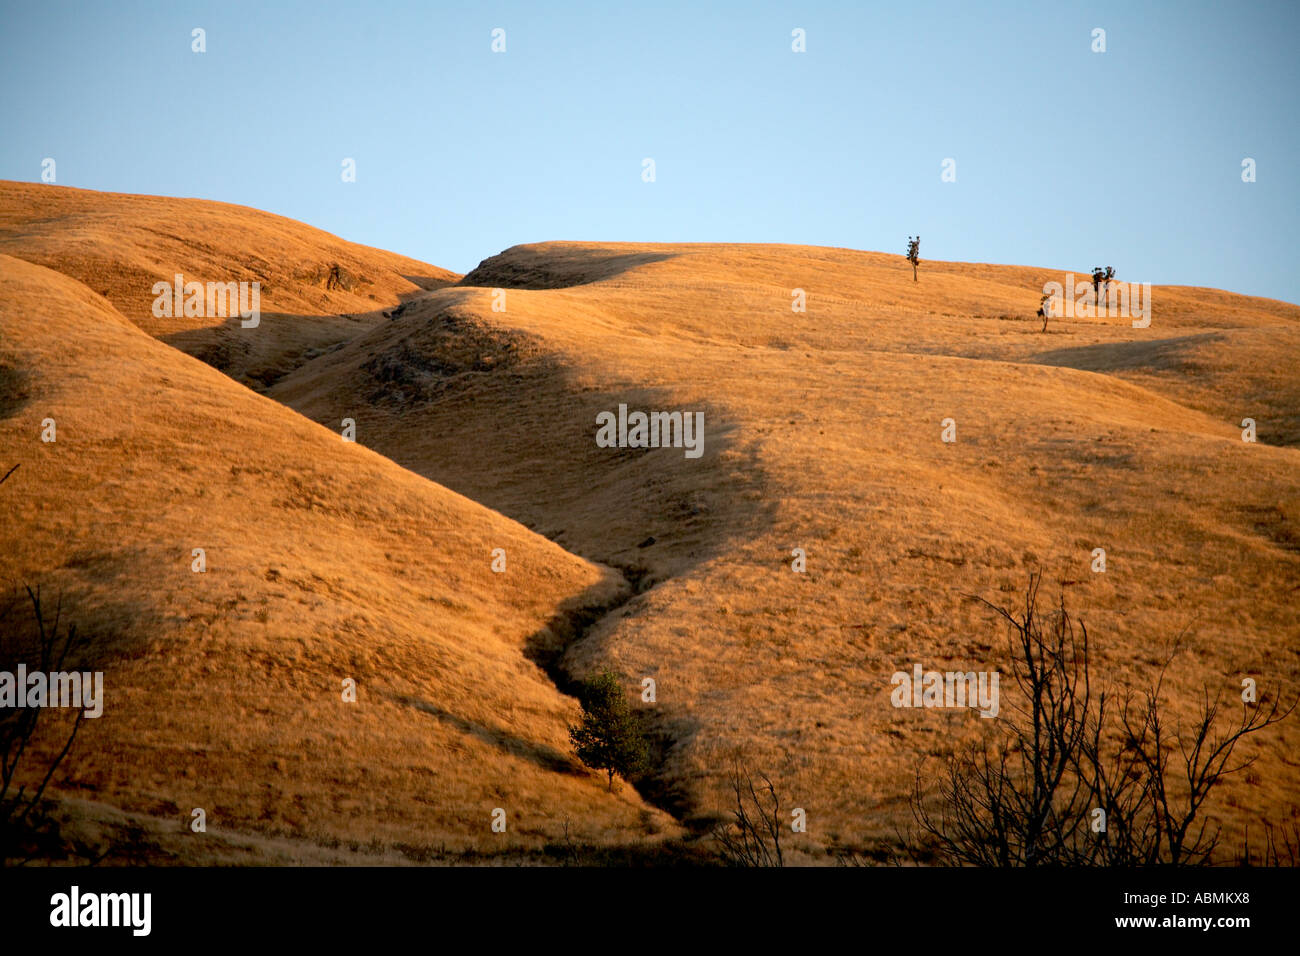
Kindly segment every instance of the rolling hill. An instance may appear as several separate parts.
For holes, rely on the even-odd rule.
[[[841,850],[888,859],[911,823],[908,795],[987,722],[970,710],[895,709],[889,699],[896,670],[1006,670],[1006,632],[972,596],[1014,607],[1034,571],[1088,624],[1099,674],[1144,687],[1176,638],[1182,643],[1164,686],[1170,719],[1190,720],[1206,687],[1230,701],[1246,675],[1290,700],[1300,686],[1300,464],[1300,306],[1213,290],[1155,285],[1148,329],[1121,318],[1034,319],[1041,289],[1067,270],[922,261],[917,282],[902,256],[807,246],[558,242],[512,247],[462,277],[239,207],[7,184],[0,188],[0,436],[18,471],[0,491],[5,522],[0,576],[62,594],[104,666],[112,711],[85,732],[60,793],[99,814],[134,813],[174,859],[300,859],[370,848],[387,859],[510,857],[576,837],[591,846],[653,848],[704,831],[728,813],[732,767],[768,773],[787,807],[806,809],[809,829],[789,840],[798,862],[830,861]],[[609,667],[631,691],[654,679],[655,701],[641,702],[662,743],[649,779],[611,794],[573,762],[564,730],[578,707],[558,686]],[[1297,813],[1299,725],[1293,718],[1243,746],[1256,761],[1215,796],[1228,835]],[[271,287],[262,326],[151,318],[149,288],[176,269],[223,279],[262,275]],[[612,447],[596,440],[601,419],[622,410],[703,419],[698,447]],[[228,844],[198,849],[184,829],[191,808],[203,805]],[[486,828],[493,807],[510,812],[508,842]],[[341,703],[338,682],[352,674],[362,686],[358,704]],[[194,547],[207,548],[209,571],[190,571]],[[58,422],[57,444],[39,441],[44,418]],[[505,575],[488,566],[495,547],[509,555]],[[1242,441],[1242,419],[1256,420],[1258,442]],[[340,440],[343,420],[355,421],[356,445]]]
[[[1169,679],[1171,713],[1190,719],[1204,686],[1232,698],[1245,674],[1293,695],[1300,669],[1300,511],[1296,458],[1298,307],[1204,290],[1155,286],[1149,329],[1118,318],[1053,320],[1045,334],[1033,316],[1043,284],[1062,276],[1044,269],[923,262],[918,283],[902,257],[813,247],[551,243],[513,248],[484,262],[458,285],[428,293],[395,320],[294,371],[268,393],[318,421],[356,416],[359,439],[402,465],[524,521],[573,552],[622,568],[641,593],[570,649],[567,665],[575,674],[612,663],[632,680],[657,679],[659,724],[673,741],[662,772],[667,804],[698,825],[727,812],[729,768],[736,762],[772,775],[786,804],[809,811],[808,853],[838,846],[883,853],[911,820],[905,803],[918,771],[981,728],[972,712],[894,710],[889,699],[891,674],[914,666],[967,670],[1006,669],[1004,633],[970,595],[1015,607],[1031,573],[1040,569],[1094,634],[1101,676],[1144,687],[1172,641],[1187,632]],[[1259,744],[1258,763],[1223,791],[1234,823],[1289,815],[1296,791],[1296,728],[1290,723]],[[692,460],[677,449],[601,449],[593,439],[599,413],[618,408],[704,412],[703,456]],[[1242,418],[1256,418],[1259,442],[1242,442]],[[1089,570],[1097,547],[1108,552],[1106,573]],[[793,572],[793,548],[807,553],[807,573]],[[792,312],[793,289],[805,291],[807,313]],[[944,419],[954,420],[957,441],[942,441]]]
[[[63,794],[88,802],[77,816],[120,836],[125,812],[163,860],[303,860],[360,849],[398,860],[454,851],[533,851],[570,821],[576,838],[633,842],[675,826],[629,790],[611,795],[569,755],[566,727],[578,712],[535,662],[535,649],[562,637],[577,613],[617,602],[626,586],[619,575],[577,558],[507,518],[448,491],[301,417],[138,330],[97,294],[64,275],[6,256],[0,258],[0,377],[6,385],[0,431],[5,467],[20,466],[0,490],[3,537],[0,577],[8,588],[30,583],[90,640],[79,668],[105,672],[104,716],[85,722],[60,777]],[[188,832],[193,808],[205,809],[208,834]],[[57,717],[41,742],[46,754],[60,743]],[[506,809],[508,831],[493,834],[490,814]],[[491,572],[493,549],[506,550],[506,573]],[[356,681],[356,703],[344,702],[344,679]],[[41,441],[46,419],[55,421],[55,442]],[[206,570],[194,571],[195,549],[202,549]]]
[[[405,257],[354,244],[292,220],[238,205],[194,200],[110,193],[46,185],[0,182],[0,252],[50,267],[81,282],[149,334],[203,360],[250,387],[261,389],[307,358],[343,342],[379,322],[410,295],[452,283],[458,275]],[[258,282],[261,313],[259,325],[247,329],[237,316],[220,318],[185,316],[178,303],[167,316],[154,315],[155,282],[173,283],[175,274],[199,283]]]

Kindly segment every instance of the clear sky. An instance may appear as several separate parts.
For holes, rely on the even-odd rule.
[[[1300,2],[770,3],[650,2],[390,3],[73,3],[0,1],[0,178],[39,182],[43,158],[55,158],[58,184],[106,190],[208,198],[257,207],[461,272],[510,245],[549,239],[786,242],[903,252],[908,234],[922,235],[921,257],[1078,269],[1113,264],[1122,280],[1211,286],[1299,302]],[[1242,159],[1255,159],[1257,182],[1242,183]],[[206,53],[191,52],[194,27],[206,30]],[[491,30],[505,29],[506,52],[493,54]],[[806,31],[806,53],[791,52],[793,29]],[[356,160],[356,183],[342,182],[342,160]],[[941,182],[942,162],[955,159],[956,182]],[[1093,29],[1105,29],[1106,52],[1093,53]],[[642,181],[644,158],[654,158],[656,182]]]

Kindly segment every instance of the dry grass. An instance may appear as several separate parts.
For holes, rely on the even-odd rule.
[[[980,728],[973,714],[893,709],[889,676],[917,662],[943,670],[1004,668],[1002,631],[962,595],[1015,599],[1032,569],[1044,568],[1098,637],[1104,675],[1145,683],[1164,643],[1190,627],[1189,646],[1175,667],[1171,711],[1191,716],[1202,683],[1233,696],[1245,674],[1295,694],[1300,674],[1300,517],[1296,449],[1268,444],[1298,434],[1300,399],[1294,377],[1300,308],[1205,290],[1155,287],[1152,328],[1134,330],[1127,319],[1054,320],[1045,336],[1033,318],[1046,269],[924,262],[918,284],[901,256],[801,247],[550,243],[507,250],[465,278],[483,287],[439,289],[412,305],[404,316],[292,374],[270,394],[318,420],[356,416],[371,447],[422,474],[522,520],[579,554],[639,571],[653,587],[597,627],[569,656],[574,671],[608,665],[657,679],[662,726],[675,740],[663,773],[686,816],[703,821],[727,808],[726,769],[735,750],[772,776],[785,797],[810,813],[804,849],[815,858],[834,845],[880,852],[909,821],[904,798],[918,766]],[[1231,826],[1293,814],[1300,778],[1293,760],[1300,730],[1292,721],[1262,742],[1259,763],[1225,789],[1221,805]],[[595,414],[618,406],[706,411],[705,456],[687,461],[679,450],[628,452],[594,447]],[[393,354],[453,356],[476,328],[496,336],[495,359],[432,372],[421,389],[389,401],[369,371]],[[531,289],[508,288],[505,313],[491,312],[491,287],[518,282]],[[1258,418],[1261,444],[1243,444],[1237,422]],[[1108,550],[1107,574],[1089,572],[1093,547]],[[793,547],[808,550],[808,574],[789,570]],[[808,291],[808,314],[790,312],[792,288]],[[940,442],[941,419],[957,420],[958,443]],[[1151,340],[1187,340],[1189,350],[1150,346]],[[1186,364],[1195,351],[1206,352],[1207,367]]]
[[[622,580],[488,510],[417,476],[262,397],[139,331],[87,288],[41,267],[0,256],[0,363],[25,372],[24,401],[0,423],[5,459],[20,466],[4,487],[0,580],[40,584],[94,641],[88,666],[106,671],[105,716],[86,724],[68,761],[66,791],[187,826],[192,807],[205,808],[210,828],[315,842],[501,849],[541,845],[569,818],[602,839],[630,841],[672,829],[672,820],[644,805],[630,788],[611,796],[568,755],[566,727],[578,710],[528,657],[527,648],[565,608],[616,600]],[[509,812],[507,834],[491,834],[490,813],[498,806]],[[488,564],[495,546],[508,553],[508,573],[493,575]],[[208,571],[191,572],[192,548],[206,549]],[[57,443],[41,443],[41,421],[57,421]],[[359,702],[342,702],[345,677],[358,681]]]
[[[51,268],[81,282],[148,333],[201,358],[246,385],[260,390],[303,362],[387,320],[385,315],[414,293],[447,285],[458,278],[456,274],[403,256],[351,243],[298,222],[242,206],[173,198],[106,193],[40,184],[0,182],[0,252]],[[154,282],[171,281],[176,272],[199,282],[258,281],[261,294],[261,325],[254,332],[241,327],[238,319],[155,317],[152,312]]]
[[[1191,716],[1202,684],[1232,696],[1244,674],[1295,694],[1300,674],[1300,386],[1290,374],[1300,350],[1300,307],[1209,290],[1155,287],[1152,327],[1137,331],[1125,319],[1053,320],[1046,335],[1034,317],[1043,283],[1062,275],[1045,269],[922,261],[918,283],[902,256],[809,247],[550,243],[509,249],[454,285],[412,295],[398,319],[364,322],[327,354],[292,356],[276,323],[248,347],[281,363],[264,399],[130,327],[112,305],[140,323],[135,278],[103,291],[5,259],[0,363],[25,396],[0,407],[4,449],[23,464],[6,499],[4,574],[56,585],[102,637],[112,707],[73,757],[71,778],[93,800],[178,821],[200,804],[232,830],[260,839],[492,847],[487,812],[512,807],[511,841],[558,841],[567,818],[585,840],[615,845],[679,832],[668,817],[569,768],[563,727],[575,710],[528,658],[528,643],[560,609],[615,602],[622,584],[593,561],[623,569],[641,591],[568,650],[569,673],[605,667],[658,680],[657,722],[668,741],[658,787],[688,824],[725,814],[732,754],[770,775],[785,805],[807,809],[808,834],[788,836],[792,860],[826,860],[831,847],[886,853],[910,818],[906,802],[916,772],[980,729],[973,713],[893,709],[888,698],[895,669],[1005,669],[1003,632],[963,594],[1014,601],[1032,569],[1044,568],[1095,636],[1102,674],[1144,683],[1167,639],[1191,629],[1171,676],[1171,712]],[[1258,763],[1228,784],[1217,803],[1230,829],[1286,819],[1297,810],[1299,725],[1293,719],[1257,742]],[[634,408],[705,411],[705,455],[596,448],[594,416],[623,402]],[[0,248],[83,279],[63,228],[5,213]],[[333,330],[342,307],[283,276],[277,306]],[[338,703],[338,680],[353,673],[362,681],[364,707]],[[491,575],[486,553],[498,545],[510,553],[508,575]],[[190,547],[209,547],[210,572],[189,573]],[[45,415],[59,419],[59,445],[38,442]],[[341,418],[356,418],[359,448],[337,438]],[[1258,419],[1260,444],[1240,441],[1241,418]],[[1092,548],[1108,550],[1108,573],[1089,572]],[[808,574],[789,570],[793,547],[808,550]],[[791,313],[791,289],[807,290],[808,314]],[[940,420],[956,419],[958,443],[940,442]],[[508,287],[506,312],[491,311],[494,286]],[[202,345],[147,329],[202,357]],[[86,257],[111,255],[91,239]]]

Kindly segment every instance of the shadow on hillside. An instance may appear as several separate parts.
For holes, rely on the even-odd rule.
[[[568,650],[584,643],[597,623],[634,609],[621,607],[627,601],[724,553],[732,543],[757,538],[772,525],[776,506],[757,445],[749,443],[723,407],[703,401],[693,387],[690,400],[664,385],[629,383],[617,367],[578,367],[544,340],[497,323],[467,304],[433,298],[413,303],[398,318],[322,364],[321,378],[307,369],[271,392],[273,398],[298,388],[303,401],[287,403],[323,425],[353,416],[358,422],[357,441],[407,469],[517,521],[573,554],[621,571],[628,583],[627,594],[611,601],[607,584],[574,597],[526,645],[527,654],[566,693],[575,689]],[[598,413],[618,414],[620,404],[631,411],[703,414],[704,436],[700,457],[690,457],[679,429],[679,447],[600,447],[596,443]],[[678,724],[682,717],[661,706],[654,713],[653,729],[661,756],[693,729]],[[648,801],[676,814],[686,799],[648,778],[637,785]]]
[[[421,291],[402,294],[401,299],[405,301],[419,296],[424,292],[432,291],[458,284],[459,279],[409,275],[401,275],[404,279],[420,287]]]
[[[28,374],[25,370],[0,363],[0,421],[12,417],[28,404],[30,396],[27,390]]]
[[[30,585],[39,602],[41,618],[38,625],[35,605],[26,590],[27,584],[10,578],[0,580],[0,671],[13,672],[19,663],[25,663],[31,671],[39,670],[37,642],[40,631],[59,634],[60,647],[71,628],[77,637],[66,659],[57,671],[105,671],[105,685],[113,684],[112,665],[140,654],[149,636],[163,627],[161,616],[140,602],[106,603],[65,585],[59,573],[44,573]]]
[[[544,252],[527,247],[516,247],[484,260],[456,284],[460,286],[492,287],[541,290],[574,287],[608,279],[640,266],[673,258],[673,253],[615,253],[598,244],[575,246],[570,254],[554,250]]]
[[[26,661],[33,668],[35,641],[40,632],[76,630],[78,637],[66,664],[73,670],[101,670],[114,661],[138,655],[150,636],[165,630],[163,614],[146,602],[119,597],[130,593],[134,577],[133,555],[107,540],[100,547],[63,548],[37,555],[25,554],[20,543],[11,551],[0,549],[0,671],[12,671],[17,662]],[[20,525],[25,519],[21,510],[12,510],[11,500],[25,497],[24,485],[53,481],[45,460],[12,465],[0,460],[0,513],[9,512]],[[68,510],[93,524],[95,520],[78,511],[76,502],[68,502]]]
[[[355,313],[309,315],[262,312],[258,326],[245,328],[239,316],[214,321],[212,325],[174,332],[161,336],[161,341],[214,368],[239,383],[258,392],[264,392],[278,381],[309,362],[342,346],[353,339],[390,320],[393,312],[399,312],[406,307],[405,303],[389,309]]]
[[[1148,370],[1153,371],[1180,370],[1194,363],[1194,350],[1197,346],[1209,345],[1222,340],[1223,334],[1216,332],[1208,332],[1148,341],[1117,342],[1052,350],[1029,356],[1026,361],[1044,365],[1099,372],[1129,370]]]
[[[528,760],[544,770],[581,777],[588,774],[574,758],[552,747],[529,740],[495,726],[473,720],[454,713],[432,702],[407,695],[390,695],[390,699],[401,705],[411,707],[436,719],[462,733],[474,737],[505,754]]]
[[[753,537],[769,526],[774,507],[756,448],[748,446],[721,406],[682,396],[663,386],[618,382],[617,368],[593,382],[590,370],[574,371],[566,357],[535,336],[496,324],[463,302],[431,298],[417,302],[354,345],[314,363],[269,393],[280,400],[297,389],[304,401],[287,400],[288,405],[331,428],[345,416],[358,420],[357,441],[404,467],[515,520],[578,555],[619,569],[643,591],[718,554],[732,539]],[[597,447],[597,414],[617,414],[620,404],[630,411],[678,413],[681,417],[670,448]],[[680,425],[702,413],[705,433],[699,457],[689,457]]]
[[[1280,447],[1300,447],[1300,389],[1292,376],[1287,376],[1277,359],[1300,341],[1300,336],[1287,337],[1269,330],[1231,329],[1143,341],[1120,342],[1044,351],[1026,358],[1028,362],[1126,378],[1133,375],[1142,386],[1174,402],[1234,424],[1248,416],[1259,421],[1258,443]]]

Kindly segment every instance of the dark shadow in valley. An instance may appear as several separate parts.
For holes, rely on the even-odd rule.
[[[530,637],[526,644],[526,653],[547,675],[561,692],[577,698],[582,683],[563,665],[567,650],[587,636],[591,629],[608,616],[617,612],[643,590],[631,581],[631,586],[612,599],[594,604],[589,596],[596,588],[565,602],[544,627]],[[658,769],[665,765],[669,752],[678,741],[694,735],[699,729],[699,723],[681,714],[666,714],[656,707],[652,713],[639,711],[649,750],[649,770],[629,781],[644,801],[666,812],[685,825],[695,830],[694,804],[688,791],[670,783]],[[595,772],[582,770],[583,774]]]
[[[215,321],[212,325],[169,333],[161,337],[161,341],[211,366],[242,385],[261,393],[289,374],[316,358],[328,354],[386,321],[406,307],[405,303],[386,309],[353,314],[311,315],[262,312],[257,326],[245,328],[239,315]]]
[[[356,441],[410,470],[515,520],[576,555],[618,570],[629,583],[624,596],[608,604],[609,587],[572,599],[528,642],[527,653],[563,692],[573,694],[577,685],[565,662],[568,650],[586,640],[611,614],[626,614],[625,602],[725,552],[731,543],[759,536],[772,524],[775,507],[756,447],[748,446],[724,407],[692,399],[688,409],[670,387],[621,382],[614,367],[600,380],[572,368],[569,359],[539,338],[496,323],[461,301],[433,297],[409,303],[399,316],[284,381],[269,396],[305,395],[299,410],[330,428],[347,416],[357,421]],[[618,415],[620,404],[632,411],[703,415],[704,437],[700,457],[688,457],[683,428],[664,448],[604,447],[596,444],[598,414]],[[660,705],[648,721],[660,760],[696,729],[685,715]],[[634,782],[646,800],[683,819],[689,799],[653,774]]]

